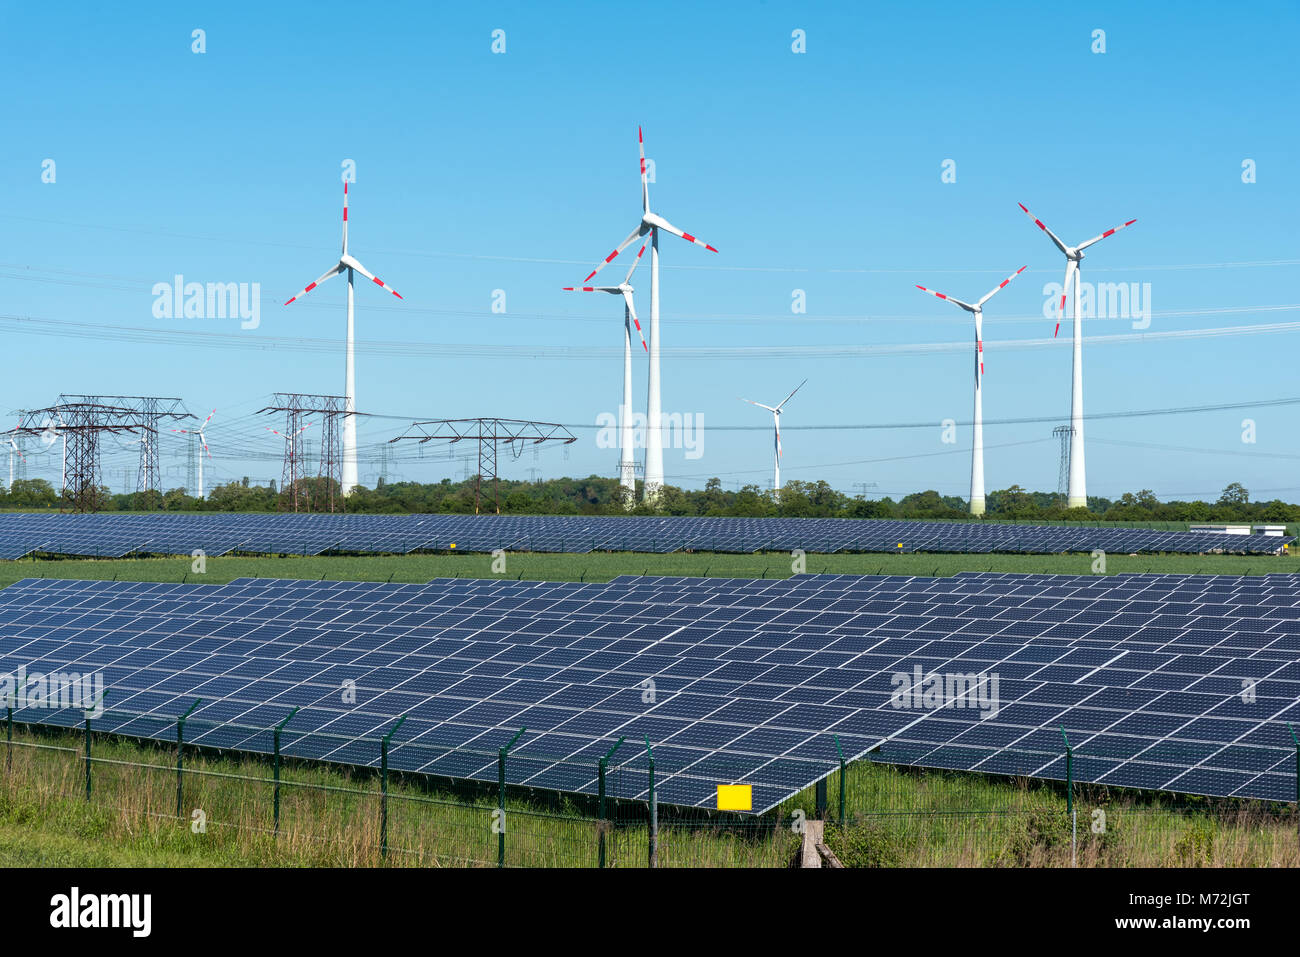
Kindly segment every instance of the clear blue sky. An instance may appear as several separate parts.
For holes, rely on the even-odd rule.
[[[0,413],[52,404],[60,392],[178,395],[200,414],[215,408],[210,477],[279,477],[279,448],[255,413],[274,391],[342,392],[345,283],[337,278],[288,308],[280,305],[338,257],[341,161],[355,160],[351,252],[406,297],[400,302],[363,282],[357,289],[359,409],[388,416],[362,422],[362,480],[373,485],[375,449],[414,418],[496,415],[592,425],[621,398],[621,308],[614,298],[564,293],[638,221],[637,125],[655,162],[654,209],[719,248],[718,255],[663,237],[663,408],[705,417],[703,458],[665,452],[668,482],[770,482],[770,433],[709,428],[769,424],[738,395],[772,403],[810,377],[784,417],[784,478],[876,483],[871,494],[968,491],[970,429],[943,445],[939,422],[970,419],[970,327],[965,313],[916,291],[916,282],[973,300],[1022,264],[1030,269],[986,307],[985,418],[1052,417],[1055,421],[987,426],[987,487],[1055,488],[1058,452],[1050,428],[1069,417],[1069,326],[1053,344],[1043,285],[1062,281],[1063,259],[1015,206],[1022,201],[1069,243],[1136,217],[1138,224],[1088,251],[1085,280],[1150,283],[1153,315],[1145,335],[1125,319],[1085,322],[1085,363],[1085,406],[1091,414],[1295,397],[1298,330],[1243,328],[1300,322],[1297,13],[1295,3],[1140,5],[701,4],[664,2],[645,7],[514,4],[139,4],[50,9],[5,3],[0,49],[10,89],[0,170],[9,189],[0,216]],[[1299,499],[1296,405],[1090,422],[1087,435],[1090,494],[1151,488],[1163,497],[1214,497],[1228,481],[1243,481],[1257,497]],[[261,283],[261,327],[242,331],[235,319],[155,319],[151,288],[179,273],[188,281]],[[505,475],[615,474],[616,451],[598,448],[590,426],[570,450],[502,458]],[[390,477],[432,481],[465,469],[434,448],[390,465]],[[107,440],[106,480],[118,490],[135,451]],[[801,431],[800,426],[934,422],[924,429]],[[181,439],[163,450],[169,486],[183,483]],[[58,461],[34,456],[29,474],[58,478]],[[645,360],[637,356],[635,404],[644,409]],[[649,315],[649,270],[637,274],[641,311]],[[1256,421],[1257,443],[1241,442],[1243,418]],[[791,313],[793,290],[806,291],[807,313]],[[806,30],[806,54],[791,52],[793,30]],[[206,53],[190,52],[195,28],[206,30]],[[1240,181],[1245,158],[1257,163],[1257,183]],[[506,53],[491,53],[493,29],[505,30]],[[44,159],[56,161],[56,182],[40,181]],[[491,312],[495,289],[506,292],[506,314]],[[1094,29],[1105,30],[1106,53],[1092,53]],[[940,181],[946,159],[956,163],[957,182]]]

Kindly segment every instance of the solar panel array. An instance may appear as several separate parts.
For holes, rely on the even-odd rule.
[[[813,575],[777,580],[624,577],[600,584],[441,579],[423,586],[244,579],[222,586],[28,579],[0,592],[0,671],[102,670],[113,700],[104,729],[173,741],[174,719],[200,697],[195,744],[267,752],[269,727],[300,705],[287,753],[353,764],[376,764],[375,738],[407,714],[391,755],[391,766],[436,775],[495,781],[495,750],[527,726],[511,756],[512,783],[594,793],[596,760],[621,736],[654,744],[660,801],[708,807],[719,783],[751,783],[755,812],[770,809],[837,767],[836,737],[847,758],[1064,779],[1063,727],[1073,745],[1075,780],[1195,794],[1288,801],[1296,798],[1295,747],[1288,727],[1300,714],[1300,578],[1157,575],[1100,577],[977,573],[945,578]],[[987,708],[899,697],[899,679],[921,676],[964,676],[992,696]],[[616,796],[645,799],[644,749],[634,749],[610,790]],[[80,715],[27,706],[15,718],[36,723],[75,723]],[[356,682],[356,702],[344,702],[339,687]]]
[[[751,552],[800,549],[811,553],[860,552],[1058,553],[1102,550],[1114,553],[1152,552],[1277,554],[1294,539],[1261,535],[1238,536],[1212,532],[1183,532],[1124,527],[1036,526],[986,522],[932,522],[905,520],[613,516],[385,515],[190,513],[183,514],[107,513],[80,515],[0,513],[0,559],[15,559],[34,553],[113,558],[137,553],[189,555],[198,548],[211,557],[234,552],[315,555],[327,552],[386,553],[444,550],[490,552],[494,550],[581,553],[596,551],[670,552],[681,551]]]

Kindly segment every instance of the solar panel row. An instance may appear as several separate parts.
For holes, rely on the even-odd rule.
[[[592,792],[595,761],[620,735],[654,742],[663,802],[707,806],[718,783],[753,783],[756,809],[765,811],[835,767],[837,735],[848,757],[1063,779],[1062,727],[1074,745],[1076,779],[1116,785],[1273,800],[1295,800],[1294,748],[1287,725],[1300,715],[1300,578],[1153,575],[1107,577],[973,574],[941,579],[886,576],[800,576],[786,581],[627,577],[600,584],[441,579],[424,586],[242,579],[225,586],[27,580],[0,592],[0,670],[101,670],[114,696],[108,727],[162,740],[174,736],[174,718],[201,696],[195,743],[268,751],[266,728],[300,705],[289,753],[351,763],[376,763],[373,738],[407,713],[391,764],[432,774],[496,780],[495,750],[524,725],[511,780],[539,787]],[[636,754],[610,793],[644,798],[643,754]],[[972,680],[975,692],[964,700],[943,699],[944,678]],[[20,719],[68,723],[77,715],[27,707]],[[929,701],[920,687],[937,675],[940,695]],[[357,685],[355,703],[339,694],[346,681]]]
[[[0,558],[14,559],[35,553],[120,557],[133,553],[190,554],[197,548],[212,556],[233,552],[319,555],[324,552],[405,553],[422,550],[575,552],[604,551],[670,552],[687,550],[748,553],[765,550],[802,550],[815,553],[850,551],[877,552],[1046,553],[1104,551],[1119,553],[1152,552],[1277,554],[1293,539],[1260,535],[1240,536],[1209,532],[1174,532],[1122,527],[1031,526],[980,522],[937,522],[849,519],[721,518],[620,516],[326,515],[322,514],[111,514],[71,515],[0,513]]]

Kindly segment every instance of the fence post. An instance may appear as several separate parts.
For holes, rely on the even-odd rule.
[[[183,818],[183,733],[185,720],[198,707],[202,699],[196,699],[189,709],[177,719],[177,794],[176,817]]]
[[[388,851],[387,826],[388,818],[388,748],[391,737],[403,724],[407,716],[403,714],[393,727],[381,740],[381,829],[380,840],[381,858],[386,859]]]
[[[6,772],[10,771],[12,766],[12,740],[13,718],[13,711],[12,707],[7,707],[7,724],[6,739],[7,743],[6,762]]]
[[[280,747],[281,731],[288,722],[299,711],[299,706],[294,706],[284,720],[274,727],[273,738],[274,755],[273,772],[274,781],[273,790],[273,805],[274,835],[278,836],[280,817],[280,798],[281,794],[280,785],[281,753]]]
[[[846,764],[842,747],[838,735],[833,735],[839,755],[840,765],[840,776],[839,815],[841,827],[845,826],[847,818],[846,811]]]
[[[1073,767],[1072,748],[1062,724],[1059,728],[1065,744],[1066,751],[1067,810],[1070,817],[1072,833],[1071,840],[1071,862],[1073,868],[1077,862],[1077,814],[1074,806],[1073,783]]]
[[[107,695],[107,691],[102,691],[97,702],[93,703],[90,709],[83,711],[85,722],[85,789],[87,802],[91,799],[91,721],[92,713],[99,708],[102,715],[102,705]]]
[[[506,776],[506,757],[510,749],[526,729],[522,726],[504,747],[500,748],[498,754],[498,819],[497,823],[498,843],[498,867],[503,868],[505,864],[505,798]]]
[[[88,803],[91,799],[92,782],[91,767],[91,720],[88,712],[85,716],[85,736],[84,747],[85,777],[85,796]]]
[[[606,809],[606,770],[608,761],[625,740],[623,735],[614,745],[598,762],[598,799],[599,803],[598,844],[598,867],[603,869],[606,865],[606,828],[607,824]]]
[[[655,768],[652,748],[646,734],[645,741],[648,757],[648,780],[649,784],[648,797],[648,816],[649,820],[648,843],[648,867],[657,868],[657,846],[658,830],[657,799],[655,789]]]

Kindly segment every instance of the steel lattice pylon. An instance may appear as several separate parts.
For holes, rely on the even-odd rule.
[[[1069,466],[1070,444],[1074,429],[1068,425],[1062,425],[1053,429],[1053,436],[1060,438],[1060,459],[1058,477],[1058,495],[1064,505],[1068,500]]]
[[[100,435],[105,434],[135,434],[156,445],[156,433],[135,409],[74,400],[43,409],[25,411],[11,434],[63,440],[65,449],[60,511],[95,512],[103,505],[104,492],[100,461]]]
[[[184,410],[183,400],[172,397],[81,395],[65,395],[59,397],[59,406],[87,405],[124,410],[136,417],[143,428],[140,434],[140,455],[136,484],[137,493],[156,492],[158,496],[158,507],[161,507],[162,479],[158,438],[164,420],[177,421],[196,417]],[[98,451],[96,447],[95,456],[98,461]]]
[[[261,409],[259,413],[281,413],[285,414],[284,453],[279,508],[283,511],[345,511],[345,501],[341,494],[342,484],[342,420],[348,415],[345,397],[292,393],[275,393],[271,406]],[[320,451],[314,491],[305,484],[302,431],[318,422],[321,428]]]
[[[478,444],[478,473],[475,477],[475,515],[480,511],[481,484],[484,478],[490,478],[493,484],[495,513],[500,514],[498,465],[498,444],[504,442],[517,459],[526,444],[535,446],[548,442],[557,442],[567,445],[577,441],[576,437],[562,425],[537,421],[494,418],[433,420],[413,423],[404,434],[389,440],[390,443],[406,440],[414,440],[422,444],[435,439],[444,439],[454,444],[462,440],[476,440]]]

